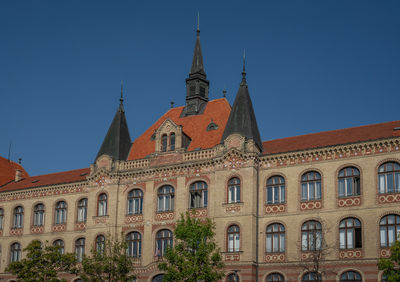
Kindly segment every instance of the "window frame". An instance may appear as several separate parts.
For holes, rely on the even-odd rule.
[[[286,249],[286,229],[285,227],[282,223],[276,222],[267,225],[266,230],[266,234],[265,241],[266,245],[265,248],[265,252],[269,254],[276,253],[284,253]],[[268,248],[269,244],[271,246],[271,250],[269,252]],[[275,242],[277,239],[278,243],[276,245]],[[277,230],[276,232],[274,227],[276,226]],[[277,246],[277,249],[275,249],[275,246]],[[269,242],[270,239],[270,244]]]
[[[277,272],[272,272],[274,273],[269,273],[266,277],[266,282],[282,282],[280,281],[284,282],[285,280],[284,276],[281,273]]]
[[[361,173],[359,168],[353,165],[349,165],[351,166],[346,166],[340,169],[337,175],[337,188],[338,198],[345,198],[359,196],[361,195]],[[351,173],[349,173],[350,171],[351,169]],[[343,192],[341,191],[343,188]],[[351,186],[350,188],[348,187]]]
[[[311,271],[304,273],[302,276],[301,281],[322,281],[322,275],[319,273],[315,271]],[[310,277],[311,279],[310,275],[316,276],[316,279],[312,278],[311,280]],[[308,276],[306,280],[305,278],[306,274]]]
[[[142,252],[142,236],[140,232],[134,231],[130,231],[126,236],[127,250],[127,254],[129,257],[136,258],[136,259],[141,258]]]
[[[175,188],[171,185],[167,184],[162,186],[157,189],[157,212],[169,212],[174,211],[174,194]]]
[[[323,238],[323,230],[322,225],[319,221],[315,220],[309,220],[305,222],[304,222],[301,227],[301,251],[303,252],[307,252],[319,250],[322,248]],[[304,240],[304,235],[307,235],[306,240]],[[311,224],[313,224],[313,228],[309,228]],[[313,241],[313,245],[312,246],[311,241]],[[304,242],[306,242],[306,246],[305,247]],[[304,227],[306,226],[307,228]]]
[[[339,224],[339,250],[357,249],[361,249],[363,244],[362,243],[362,224],[360,220],[354,217],[349,217],[342,219]],[[344,236],[342,237],[341,233],[344,233]]]
[[[144,194],[142,190],[138,188],[133,188],[128,192],[127,197],[127,215],[132,215],[143,214],[143,194]]]
[[[78,262],[82,262],[83,257],[85,254],[85,237],[81,237],[75,240],[75,256]]]
[[[379,243],[380,248],[390,248],[396,240],[397,240],[400,233],[400,215],[398,214],[388,214],[386,215],[381,217],[380,221],[379,222],[379,233],[380,241],[379,239],[380,245]],[[393,223],[389,223],[390,217],[394,217],[394,219]],[[382,233],[384,233],[384,237],[385,241],[384,242],[382,241],[383,237],[382,238]],[[382,221],[385,220],[384,224]]]
[[[170,151],[174,151],[176,147],[176,134],[173,132],[171,132],[169,136],[169,149]]]
[[[235,176],[233,177],[232,177],[228,180],[227,191],[227,203],[231,204],[236,203],[241,203],[241,180],[239,177]]]
[[[2,208],[0,208],[0,230],[3,230],[4,224],[4,209]]]
[[[15,262],[17,262],[21,260],[22,252],[21,244],[19,242],[15,242],[10,245],[10,263]]]
[[[172,248],[173,246],[173,233],[171,230],[167,229],[161,229],[156,232],[155,239],[155,257],[163,257],[167,248]],[[168,234],[168,237],[163,235]],[[161,244],[161,249],[160,247]]]
[[[379,165],[377,172],[378,192],[378,194],[387,194],[400,193],[400,163],[396,161],[387,161]],[[387,191],[389,190],[388,183],[391,183],[393,191]],[[392,168],[390,171],[388,168],[389,164],[390,166],[391,164]],[[387,179],[391,177],[393,181],[390,181],[390,179]],[[398,169],[395,168],[398,167]]]
[[[226,233],[226,240],[227,244],[226,247],[226,251],[229,253],[234,253],[239,252],[241,251],[240,247],[241,247],[240,233],[240,229],[239,225],[235,224],[232,224],[228,226]]]
[[[60,253],[63,254],[65,253],[65,242],[61,239],[57,239],[53,241],[53,246],[58,246],[60,247],[59,250]]]
[[[21,205],[17,206],[13,209],[13,221],[12,228],[14,229],[18,229],[23,228],[24,222],[24,207]]]
[[[194,182],[190,184],[189,189],[189,209],[192,209],[207,208],[208,204],[208,185],[205,181],[201,180]]]
[[[356,281],[362,282],[362,276],[360,272],[353,270],[347,270],[340,274],[339,282],[349,282],[353,281],[358,282]],[[349,277],[349,274],[353,274],[354,275],[354,279],[351,279],[351,277]],[[357,274],[359,277],[359,279],[356,278]],[[348,277],[343,277],[346,275]]]
[[[95,243],[95,249],[97,254],[102,255],[104,255],[103,254],[105,250],[106,239],[104,235],[100,234],[96,236]]]
[[[281,204],[285,204],[286,200],[286,182],[284,177],[280,175],[273,175],[269,177],[268,178],[266,182],[265,195],[265,204],[268,205]],[[271,195],[271,200],[269,200],[269,195]]]
[[[34,206],[33,211],[33,217],[32,226],[44,226],[45,212],[45,205],[42,203],[38,203]]]
[[[77,215],[76,222],[79,223],[83,223],[87,222],[88,201],[88,198],[81,198],[77,203]]]
[[[161,143],[160,141],[161,145],[161,152],[167,152],[168,150],[168,135],[164,133],[164,134],[161,135],[161,141],[160,139]]]
[[[322,178],[321,173],[315,170],[311,170],[302,174],[301,177],[300,183],[301,189],[301,200],[302,202],[313,201],[320,201],[322,198]],[[310,191],[313,191],[313,196],[309,196],[311,195]],[[305,193],[306,191],[306,197],[304,197]],[[303,189],[305,188],[306,190]]]
[[[107,193],[106,193],[102,192],[104,193],[99,194],[97,198],[97,216],[100,217],[104,216],[108,216],[108,197]]]
[[[62,200],[58,201],[57,201],[55,205],[54,224],[57,225],[62,224],[66,224],[67,220],[67,208],[68,206],[66,201]]]

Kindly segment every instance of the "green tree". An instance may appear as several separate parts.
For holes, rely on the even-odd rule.
[[[134,268],[134,258],[128,256],[127,251],[127,244],[125,241],[115,240],[111,240],[109,235],[102,246],[98,247],[91,250],[91,256],[84,256],[82,263],[82,267],[80,272],[80,276],[83,281],[97,282],[104,281],[132,281],[135,277],[135,275],[130,275]]]
[[[179,219],[174,233],[175,240],[175,244],[173,248],[167,249],[165,256],[158,264],[159,269],[165,271],[164,281],[181,281],[196,282],[200,280],[206,282],[219,280],[225,275],[222,270],[224,266],[220,252],[214,240],[215,232],[214,234],[215,224],[209,219],[202,220],[190,217],[188,212],[185,217],[182,213],[180,221]]]
[[[400,261],[400,241],[396,240],[392,246],[391,245],[390,251],[391,253],[389,258],[383,258],[378,261],[378,266],[379,270],[383,270],[387,278],[387,281],[390,282],[400,281],[400,269],[399,265]]]
[[[77,272],[75,254],[63,254],[60,250],[60,246],[55,246],[46,244],[43,248],[40,241],[34,239],[23,251],[27,251],[26,257],[20,261],[11,263],[6,269],[6,271],[16,275],[19,281],[48,281],[52,282],[57,281],[67,281],[56,276],[61,272],[76,274]]]

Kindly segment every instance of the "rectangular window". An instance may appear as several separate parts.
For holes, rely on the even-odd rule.
[[[383,175],[379,175],[379,193],[383,194],[384,192],[385,194],[385,176]]]

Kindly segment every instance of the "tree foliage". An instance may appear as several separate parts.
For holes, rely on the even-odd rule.
[[[61,272],[65,272],[75,274],[77,273],[75,254],[62,254],[60,251],[60,246],[55,246],[46,244],[43,248],[40,241],[34,239],[23,251],[27,251],[26,257],[20,261],[11,263],[6,269],[6,271],[16,275],[19,281],[48,281],[52,282],[57,281],[67,281],[56,276]]]
[[[201,220],[191,217],[187,212],[185,217],[182,213],[181,218],[178,222],[174,233],[175,241],[174,247],[167,250],[165,255],[158,265],[159,269],[165,271],[164,281],[186,281],[191,282],[202,281],[206,282],[220,280],[224,275],[222,269],[224,266],[220,252],[214,240],[215,232],[214,234],[215,224],[209,219]]]
[[[390,251],[391,253],[389,258],[383,258],[379,260],[378,265],[379,270],[383,270],[387,278],[387,281],[390,282],[400,281],[400,270],[399,266],[400,262],[400,241],[396,240],[392,246],[391,245]]]
[[[125,241],[111,240],[109,237],[105,240],[104,247],[97,251],[95,247],[91,251],[91,256],[84,256],[82,263],[82,267],[80,272],[80,276],[83,281],[97,282],[104,281],[132,281],[135,277],[135,275],[130,275],[134,268],[134,259],[127,254],[127,244]]]

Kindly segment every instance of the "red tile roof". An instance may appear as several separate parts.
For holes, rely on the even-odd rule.
[[[0,186],[5,184],[15,179],[16,171],[16,169],[21,170],[22,176],[23,177],[27,177],[29,176],[22,166],[12,161],[10,161],[2,157],[0,157]]]
[[[142,159],[148,155],[155,152],[155,141],[150,139],[155,131],[168,117],[170,119],[178,125],[181,125],[184,133],[191,138],[191,142],[188,148],[188,152],[198,148],[204,149],[211,148],[220,143],[230,112],[231,108],[228,101],[224,98],[213,100],[208,102],[203,114],[184,117],[180,117],[183,107],[172,108],[159,119],[139,137],[133,142],[128,158],[130,160]],[[211,120],[219,126],[217,130],[206,131],[206,129]]]
[[[90,172],[90,168],[82,168],[84,169],[79,169],[68,171],[36,176],[30,177],[25,178],[17,182],[13,181],[1,187],[0,188],[0,192],[5,192],[23,189],[30,188],[46,186],[50,185],[70,183],[82,181],[86,180],[87,174],[91,173]]]
[[[281,153],[326,147],[337,145],[362,142],[400,136],[400,130],[394,130],[394,128],[400,128],[400,120],[389,122],[356,127],[336,130],[316,133],[279,139],[272,140],[263,142],[264,154],[272,154]]]

